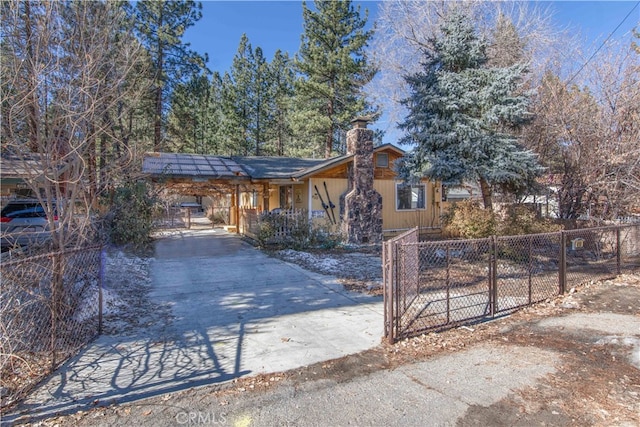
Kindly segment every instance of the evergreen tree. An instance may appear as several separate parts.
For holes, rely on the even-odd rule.
[[[284,156],[289,148],[292,133],[290,121],[291,106],[294,93],[294,84],[295,80],[294,73],[288,54],[277,50],[270,65],[270,72],[272,89],[271,108],[271,119],[272,121],[267,138],[270,142],[271,151],[278,156]]]
[[[369,62],[364,50],[373,33],[364,29],[368,13],[365,12],[365,18],[360,18],[360,8],[354,9],[350,1],[314,1],[317,11],[311,11],[303,1],[304,31],[300,50],[296,58],[296,66],[302,77],[296,84],[297,109],[295,121],[297,137],[323,148],[325,158],[331,157],[336,144],[335,135],[345,131],[350,127],[350,121],[357,116],[376,112],[367,103],[360,89],[374,78],[376,70]]]
[[[213,120],[216,115],[215,109],[220,106],[213,101],[213,86],[205,74],[193,76],[188,82],[178,84],[172,93],[171,108],[168,117],[167,132],[171,151],[204,154],[210,153],[213,134],[215,130]]]
[[[220,146],[220,154],[227,155],[248,155],[248,149],[245,132],[246,130],[246,121],[241,114],[243,112],[238,108],[237,101],[238,97],[237,93],[237,89],[231,76],[227,71],[222,77],[221,84],[220,104],[222,117],[219,128]]]
[[[274,69],[267,61],[260,47],[253,49],[244,33],[233,61],[231,73],[225,80],[224,97],[224,127],[226,131],[227,147],[232,153],[244,155],[264,155],[276,153],[275,144],[269,142],[277,132],[277,127],[283,118],[278,116],[278,104],[283,102],[283,94],[284,88],[278,85],[285,85],[286,64],[282,58],[278,57],[279,62]]]
[[[428,177],[448,185],[456,185],[466,181],[477,181],[480,186],[485,207],[491,209],[493,187],[500,186],[515,192],[532,183],[541,170],[533,153],[520,147],[514,133],[530,119],[527,97],[517,92],[526,67],[518,64],[499,68],[487,67],[486,43],[479,38],[469,17],[456,10],[442,22],[441,35],[432,41],[434,50],[427,53],[423,71],[406,77],[412,94],[403,102],[410,112],[400,127],[408,133],[400,142],[416,145],[403,165],[403,175],[408,178]]]
[[[253,54],[254,62],[251,97],[252,118],[250,125],[253,135],[252,137],[255,148],[254,154],[257,156],[265,154],[266,139],[272,118],[272,109],[270,101],[273,95],[273,88],[271,84],[271,71],[269,65],[263,55],[262,49],[258,46]]]
[[[224,81],[225,123],[231,154],[242,155],[249,155],[254,147],[250,125],[252,118],[252,98],[253,82],[255,71],[255,61],[252,48],[247,37],[244,33],[241,38],[237,52],[234,57],[230,74],[226,75]]]
[[[187,28],[195,24],[201,17],[201,11],[202,5],[191,0],[169,0],[165,1],[141,0],[135,4],[136,18],[136,26],[139,38],[150,54],[153,67],[152,77],[153,81],[154,115],[153,121],[154,131],[154,149],[158,151],[162,150],[164,126],[167,109],[165,103],[175,84],[203,70],[206,59],[189,49],[189,44],[183,43],[181,39]]]

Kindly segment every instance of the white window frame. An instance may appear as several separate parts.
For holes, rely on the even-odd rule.
[[[406,184],[402,182],[396,182],[395,203],[396,211],[402,212],[407,211],[426,210],[426,185],[422,183],[414,185],[410,185]],[[409,186],[411,187],[412,200],[410,201],[411,207],[405,208],[400,207],[399,191],[400,187],[407,187]],[[419,206],[420,199],[420,195],[413,190],[422,191],[422,207]],[[416,195],[414,198],[414,194]]]

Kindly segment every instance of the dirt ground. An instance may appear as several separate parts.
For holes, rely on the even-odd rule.
[[[293,263],[311,271],[328,275],[336,276],[343,285],[346,290],[381,296],[383,283],[382,272],[381,249],[379,245],[360,246],[355,250],[319,250],[306,252],[290,250],[271,251],[271,255],[285,261]]]
[[[435,333],[430,333],[391,345],[384,343],[369,351],[281,373],[242,378],[226,384],[208,387],[205,393],[223,400],[268,390],[283,384],[301,384],[308,381],[327,379],[344,382],[376,372],[431,358],[449,352],[458,352],[480,343],[497,346],[508,352],[511,345],[537,347],[560,354],[559,368],[532,387],[519,391],[489,407],[473,406],[457,424],[461,426],[510,425],[631,426],[640,425],[640,331],[624,339],[612,333],[603,340],[602,335],[587,332],[567,334],[560,330],[537,327],[538,322],[549,318],[577,314],[594,315],[600,313],[640,316],[640,274],[636,273],[598,282],[590,282],[572,289],[569,293],[492,321]],[[331,255],[320,253],[310,257],[289,251],[273,255],[319,272],[338,274],[347,288],[376,293],[381,279],[373,266],[381,260],[374,250],[364,255],[343,254]],[[135,424],[136,404],[123,407],[117,406],[98,408],[44,421],[39,424],[45,426],[80,424],[89,425],[91,419],[116,416]]]

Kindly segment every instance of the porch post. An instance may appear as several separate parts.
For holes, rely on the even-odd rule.
[[[308,208],[307,206],[308,211],[307,216],[308,214],[308,219],[311,221],[313,218],[313,214],[312,216],[313,210],[313,193],[312,178],[308,178],[308,189],[307,193],[308,195]]]
[[[236,227],[236,234],[240,234],[240,228],[241,222],[239,205],[240,199],[240,185],[236,183],[235,194],[235,205]]]
[[[269,212],[270,210],[269,202],[270,198],[269,189],[269,184],[264,182],[263,187],[263,209],[265,212]]]

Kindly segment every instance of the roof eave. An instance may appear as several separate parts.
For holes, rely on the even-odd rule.
[[[346,155],[327,160],[326,162],[311,168],[305,169],[291,176],[293,180],[302,180],[310,177],[318,173],[325,171],[334,167],[339,166],[352,160],[354,155]]]

